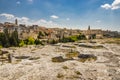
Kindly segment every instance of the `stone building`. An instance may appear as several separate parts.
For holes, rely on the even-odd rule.
[[[87,39],[100,38],[98,39],[103,38],[103,31],[100,29],[90,29],[90,26],[88,26],[88,30],[82,30],[81,33],[85,35]]]

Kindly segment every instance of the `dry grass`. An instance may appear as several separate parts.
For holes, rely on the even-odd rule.
[[[78,57],[79,53],[80,52],[75,51],[74,52],[70,52],[65,55],[68,59],[69,58]]]
[[[111,38],[107,40],[103,43],[115,44],[120,44],[120,38]]]
[[[82,75],[79,71],[75,71],[76,74],[78,75]]]
[[[37,60],[41,58],[39,57],[33,57],[29,58],[29,60]]]
[[[87,48],[98,49],[104,48],[104,46],[100,45],[92,45],[80,44],[79,47],[83,47]]]
[[[63,78],[65,76],[62,74],[58,73],[57,76],[57,78]]]
[[[62,56],[57,56],[59,57],[54,57],[52,58],[52,62],[64,62],[65,61]]]
[[[96,61],[97,60],[97,56],[96,56],[89,54],[81,54],[77,57],[79,57],[78,61],[82,62],[89,61]]]
[[[61,67],[64,69],[70,69],[66,66]]]

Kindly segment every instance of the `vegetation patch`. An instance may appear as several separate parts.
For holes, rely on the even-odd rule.
[[[64,69],[70,69],[66,66],[61,67]]]
[[[79,53],[78,51],[73,51],[68,53],[65,55],[65,56],[70,59],[70,58],[77,57],[78,57]]]
[[[57,56],[59,57],[54,57],[52,58],[52,62],[64,62],[65,61],[63,57],[61,56]]]
[[[104,48],[104,46],[100,45],[89,45],[83,44],[79,44],[79,47],[83,47],[87,48],[98,49]]]
[[[58,73],[57,76],[57,78],[63,78],[65,76],[62,74]]]
[[[39,57],[33,57],[29,58],[29,60],[37,60],[41,58]]]
[[[79,80],[77,79],[82,80],[80,76],[79,78],[79,75],[72,75],[68,77],[65,78],[69,80],[69,79],[72,80],[77,80],[75,79]]]
[[[75,71],[76,74],[78,75],[82,75],[79,71]]]
[[[113,38],[111,39],[110,39],[104,42],[104,43],[115,44],[120,44],[120,38]]]
[[[78,56],[79,60],[77,61],[83,62],[88,61],[92,61],[92,60],[96,61],[97,59],[97,57],[95,55],[91,54],[81,54]]]
[[[72,48],[77,48],[75,46],[63,45],[61,46],[63,47]]]
[[[14,58],[19,59],[27,59],[31,56],[17,56]]]

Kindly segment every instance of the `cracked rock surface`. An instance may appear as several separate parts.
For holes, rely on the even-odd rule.
[[[6,50],[13,54],[15,56],[29,56],[33,58],[32,60],[27,59],[29,58],[23,59],[22,59],[18,62],[9,63],[5,63],[1,65],[0,64],[0,80],[120,80],[120,45],[114,44],[99,44],[102,45],[106,48],[96,49],[89,48],[81,47],[74,45],[74,43],[68,43],[62,44],[55,46],[51,45],[47,45],[43,47],[36,47],[32,46],[28,47],[15,48],[14,51],[11,49],[6,48],[2,50]],[[61,56],[65,57],[65,54],[68,52],[62,49],[64,49],[68,50],[68,48],[71,49],[70,47],[62,47],[62,45],[70,45],[75,46],[75,50],[79,51],[80,54],[93,54],[98,57],[96,61],[87,61],[83,63],[76,60],[70,60],[63,62],[56,63],[51,61],[52,58],[57,56]],[[97,43],[94,43],[94,45],[97,45]],[[87,46],[87,43],[83,43],[86,44]],[[34,58],[35,56],[35,60]],[[1,61],[0,63],[1,64]]]

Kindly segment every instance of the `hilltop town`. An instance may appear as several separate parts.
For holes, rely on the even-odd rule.
[[[59,28],[48,28],[36,25],[28,26],[27,26],[24,24],[18,24],[18,20],[16,18],[15,23],[6,22],[4,23],[0,23],[0,33],[4,32],[4,28],[5,29],[7,28],[9,32],[10,33],[16,30],[18,31],[18,33],[19,39],[23,39],[22,40],[26,39],[30,37],[34,37],[32,38],[37,39],[39,34],[39,32],[41,32],[43,36],[40,36],[40,39],[43,40],[50,40],[52,39],[57,40],[64,37],[67,37],[81,34],[86,35],[84,36],[88,39],[97,38],[97,39],[106,38],[111,38],[120,37],[120,33],[116,31],[112,31],[106,30],[107,31],[100,29],[91,29],[90,25],[89,27],[88,25],[88,29],[85,30],[75,29]]]

